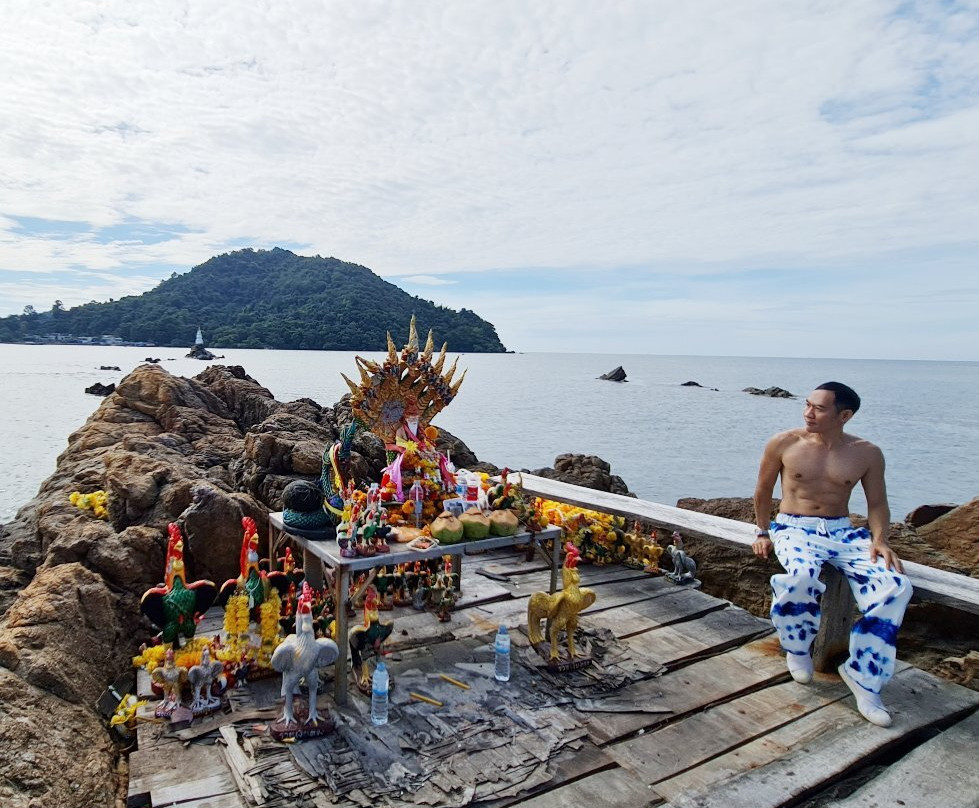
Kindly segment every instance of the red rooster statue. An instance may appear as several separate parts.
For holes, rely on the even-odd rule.
[[[290,579],[283,573],[277,571],[268,573],[260,569],[258,548],[259,544],[256,522],[250,517],[242,517],[243,536],[239,564],[239,576],[228,580],[221,586],[219,602],[222,607],[240,586],[249,597],[249,609],[257,609],[265,600],[269,585],[274,586],[283,597],[289,590]]]
[[[304,679],[308,690],[308,715],[303,724],[316,726],[320,720],[317,709],[317,699],[319,679],[318,669],[334,663],[340,654],[337,644],[331,639],[315,637],[312,614],[312,589],[304,582],[296,617],[296,633],[288,636],[276,649],[271,658],[271,666],[282,674],[281,693],[285,701],[284,713],[279,720],[288,728],[298,725],[294,710],[294,695]]]
[[[161,638],[164,643],[178,643],[181,636],[190,639],[195,635],[198,617],[212,605],[218,592],[214,582],[203,580],[187,584],[183,556],[183,541],[179,527],[172,522],[168,526],[169,538],[166,559],[164,583],[146,591],[142,597],[140,606],[143,614],[156,626],[162,630]]]

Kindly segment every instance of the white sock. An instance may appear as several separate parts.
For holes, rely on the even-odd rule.
[[[798,683],[807,684],[812,681],[813,673],[813,663],[811,657],[808,653],[803,655],[787,653],[786,658],[786,665],[793,679]]]
[[[858,710],[865,719],[878,726],[887,727],[891,725],[892,720],[890,715],[884,706],[879,695],[867,690],[849,676],[845,662],[838,667],[838,672],[844,682],[855,696]]]

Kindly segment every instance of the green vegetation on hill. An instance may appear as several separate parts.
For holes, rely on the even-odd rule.
[[[455,311],[412,295],[385,281],[365,267],[331,258],[303,257],[277,247],[269,251],[246,249],[215,257],[182,275],[175,274],[148,293],[105,303],[89,303],[66,310],[57,302],[50,312],[15,315],[0,319],[0,341],[20,341],[30,334],[59,333],[88,338],[111,334],[128,341],[148,342],[163,346],[189,346],[200,326],[210,347],[342,350],[386,350],[386,331],[390,331],[399,349],[407,336],[411,315],[415,315],[422,340],[431,328],[438,348],[445,341],[453,352],[505,352],[494,326],[467,309]]]

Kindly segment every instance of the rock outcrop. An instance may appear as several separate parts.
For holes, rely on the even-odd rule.
[[[618,382],[627,382],[626,373],[621,365],[597,378],[604,380],[608,380]]]
[[[760,389],[755,387],[747,387],[742,390],[753,395],[777,398],[795,398],[796,396],[788,391],[778,387],[769,387],[764,389]]]
[[[532,471],[533,474],[550,479],[554,479],[594,489],[634,497],[621,477],[611,474],[610,464],[596,456],[569,453],[556,456],[553,468],[543,468]]]
[[[264,535],[269,511],[281,508],[281,490],[294,479],[318,479],[322,454],[350,418],[347,396],[331,409],[306,399],[283,404],[239,367],[211,366],[192,380],[173,376],[156,364],[146,364],[127,375],[81,428],[71,435],[54,474],[43,483],[37,494],[0,533],[0,749],[18,751],[0,756],[0,804],[7,808],[47,806],[101,808],[115,805],[115,752],[109,735],[92,706],[109,683],[128,667],[138,645],[154,632],[139,614],[140,595],[162,579],[167,523],[177,521],[183,529],[188,576],[222,582],[238,573],[242,516],[252,516]],[[387,459],[380,439],[362,431],[353,443],[352,464],[358,478],[378,480]],[[104,490],[108,492],[108,519],[103,521],[69,503],[70,492]],[[437,444],[451,450],[455,463],[473,468],[483,466],[460,440],[442,430]]]

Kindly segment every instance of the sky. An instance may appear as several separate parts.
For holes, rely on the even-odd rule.
[[[361,264],[413,294],[453,308],[469,307],[494,324],[506,348],[519,351],[979,360],[979,2],[885,2],[881,0],[716,0],[666,1],[354,0],[153,1],[9,0],[0,5],[0,315],[139,294],[215,255],[242,248],[282,248]]]

